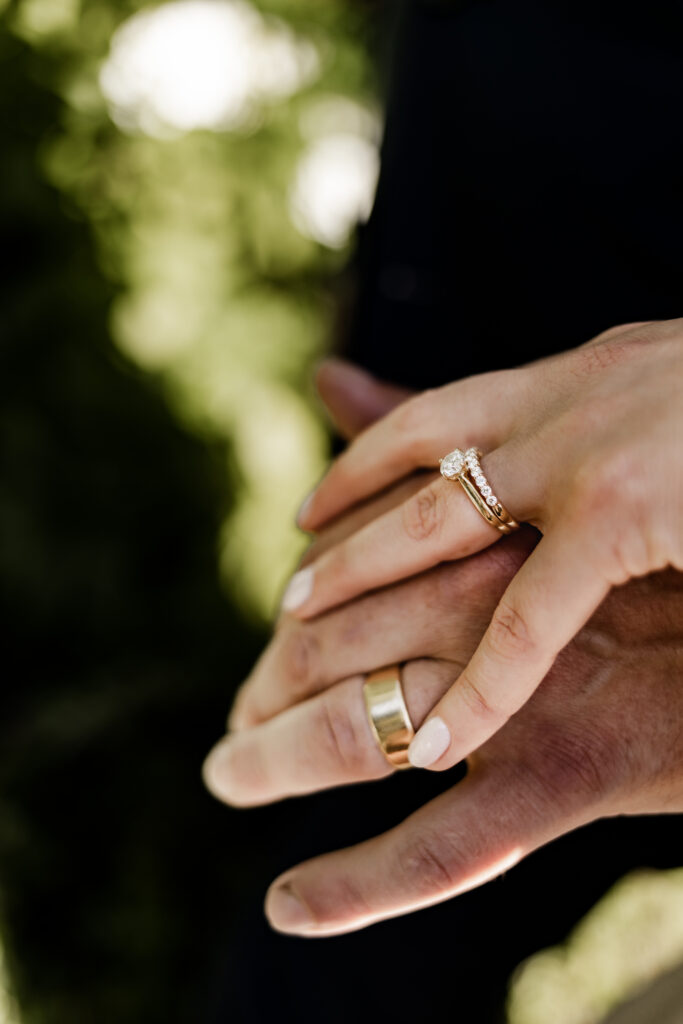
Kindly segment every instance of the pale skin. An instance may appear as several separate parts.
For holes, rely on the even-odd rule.
[[[681,323],[670,322],[615,329],[585,348],[505,375],[493,374],[411,399],[363,432],[338,461],[307,508],[304,525],[315,528],[336,517],[311,557],[313,588],[309,597],[282,619],[273,642],[242,690],[231,724],[238,729],[211,753],[205,770],[210,787],[226,801],[244,806],[390,773],[365,720],[361,672],[403,660],[405,698],[416,726],[439,716],[448,728],[448,746],[430,765],[440,770],[466,757],[468,778],[385,835],[298,866],[272,884],[267,903],[269,918],[281,930],[310,935],[338,934],[448,898],[491,877],[547,840],[604,815],[683,810],[683,702],[681,679],[683,613],[680,440],[683,436]],[[456,443],[483,447],[485,470],[511,513],[541,530],[541,542],[530,528],[503,540],[478,516],[457,484],[414,476],[420,466],[432,467]],[[378,414],[370,401],[349,430]],[[387,391],[375,395],[377,407],[403,396]],[[373,498],[377,486],[391,489]],[[660,498],[664,481],[670,500]]]

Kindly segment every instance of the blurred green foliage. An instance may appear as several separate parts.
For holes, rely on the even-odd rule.
[[[4,6],[0,37],[1,225],[5,271],[0,279],[0,555],[4,681],[0,722],[0,921],[6,963],[23,1024],[201,1021],[213,970],[240,896],[259,875],[280,808],[245,819],[215,804],[200,785],[200,761],[221,728],[231,697],[263,642],[262,621],[298,545],[293,528],[279,526],[321,463],[327,443],[306,396],[309,365],[321,350],[332,310],[329,280],[345,257],[300,236],[287,219],[285,186],[302,143],[296,127],[301,96],[271,109],[260,125],[241,137],[200,132],[166,141],[124,134],[110,122],[96,79],[114,28],[137,8],[125,3],[29,0]],[[268,8],[298,28],[314,31],[327,55],[319,89],[369,91],[371,80],[363,44],[363,19],[346,4],[269,3]],[[250,468],[261,450],[271,461],[269,473]]]
[[[64,100],[38,144],[43,175],[60,191],[65,216],[86,220],[94,234],[98,266],[119,291],[111,310],[111,326],[115,343],[142,368],[157,375],[176,416],[196,435],[231,442],[242,483],[222,532],[222,575],[251,615],[267,621],[301,543],[292,524],[297,505],[324,466],[328,441],[310,402],[310,366],[323,353],[333,311],[329,282],[347,257],[300,235],[289,216],[288,196],[306,140],[305,125],[329,98],[352,100],[363,107],[373,103],[373,74],[365,43],[367,17],[354,5],[336,0],[320,5],[307,0],[275,0],[257,5],[265,13],[283,20],[317,48],[320,67],[314,79],[288,99],[266,105],[238,132],[197,131],[161,139],[121,132],[111,121],[97,78],[116,26],[137,8],[125,3],[24,0],[8,16],[14,31],[30,43],[38,75]]]

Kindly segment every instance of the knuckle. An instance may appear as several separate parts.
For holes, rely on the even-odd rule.
[[[598,342],[592,342],[575,350],[573,364],[573,375],[580,379],[584,379],[613,366],[619,362],[624,346],[616,341],[603,340]]]
[[[458,688],[461,698],[468,709],[479,719],[492,722],[497,721],[503,717],[502,712],[495,708],[484,694],[480,686],[472,679],[471,674],[466,671],[462,674],[458,683]]]
[[[398,868],[409,892],[416,895],[428,895],[438,892],[447,892],[456,888],[459,874],[457,860],[453,849],[443,836],[427,833],[417,836],[413,836],[398,847],[397,853]]]
[[[665,543],[661,543],[657,532],[653,527],[651,490],[648,486],[646,472],[646,457],[634,450],[619,449],[601,452],[578,470],[574,481],[570,515],[580,526],[598,528],[600,543],[596,552],[597,565],[614,586],[631,578],[666,565]],[[614,515],[614,509],[619,509],[619,516]],[[609,532],[603,528],[609,522]]]
[[[540,789],[553,804],[562,807],[596,802],[612,788],[620,773],[620,763],[619,744],[613,740],[606,729],[598,729],[577,723],[572,728],[566,720],[560,727],[545,722],[534,743],[534,774]]]
[[[503,599],[499,603],[493,616],[487,634],[487,639],[495,656],[508,660],[527,659],[535,654],[537,644],[524,616],[511,602]]]
[[[317,924],[343,923],[368,919],[372,916],[372,907],[365,895],[359,880],[348,874],[328,877],[324,886],[316,886],[304,891],[305,901]]]
[[[336,698],[334,694],[329,692],[324,694],[319,706],[317,728],[329,763],[338,767],[346,775],[351,777],[364,776],[371,770],[371,754],[379,752],[372,750],[358,729],[347,703]]]
[[[438,480],[420,491],[404,504],[402,513],[403,527],[408,537],[413,540],[425,540],[439,533],[445,513],[442,488],[437,487]]]
[[[408,438],[423,429],[426,423],[429,423],[433,415],[433,407],[435,392],[431,390],[424,390],[417,395],[408,399],[397,408],[395,414],[395,426],[398,432]]]
[[[318,683],[320,655],[320,642],[312,626],[307,623],[300,624],[296,623],[283,641],[282,657],[283,674],[290,692],[295,695],[302,695],[311,691]]]

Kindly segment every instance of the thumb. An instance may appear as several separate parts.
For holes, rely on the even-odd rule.
[[[336,358],[325,359],[318,369],[316,375],[317,390],[335,425],[343,437],[351,439],[373,422],[382,417],[412,394],[410,390],[379,380],[367,371],[349,362]]]
[[[549,813],[537,786],[526,773],[508,771],[504,765],[472,772],[464,781],[430,802],[389,832],[352,847],[328,853],[294,867],[274,881],[267,894],[265,912],[272,926],[278,931],[310,937],[342,934],[446,900],[481,884],[507,870],[534,849],[595,816],[583,811]]]

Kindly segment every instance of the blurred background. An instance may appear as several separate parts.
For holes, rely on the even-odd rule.
[[[198,775],[202,757],[220,732],[234,691],[264,642],[278,595],[304,543],[293,526],[295,510],[329,458],[329,433],[310,386],[313,365],[330,347],[352,275],[348,267],[357,228],[369,216],[378,177],[386,58],[394,18],[390,5],[344,0],[180,0],[148,6],[118,0],[0,0],[1,231],[3,272],[0,281],[0,569],[3,631],[0,790],[0,1024],[90,1024],[96,1022],[200,1022],[218,1004],[222,966],[239,939],[240,901],[264,890],[272,875],[272,846],[305,810],[303,803],[239,814],[219,806],[203,791]],[[511,986],[510,1024],[591,1024],[683,956],[683,875],[654,873],[622,883],[562,947],[542,953],[521,967]],[[627,937],[635,920],[643,943],[634,950]]]

